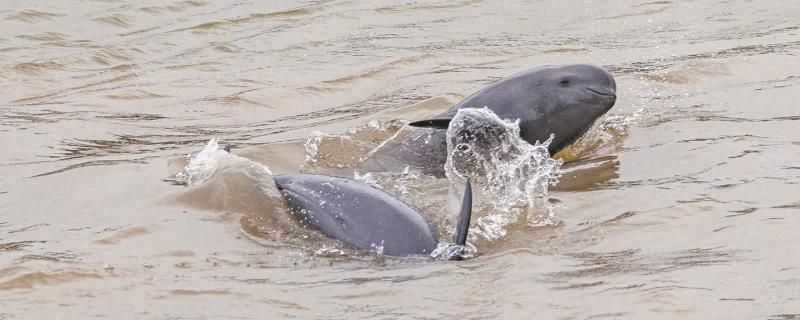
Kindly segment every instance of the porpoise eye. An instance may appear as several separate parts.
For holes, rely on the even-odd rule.
[[[562,87],[566,87],[569,86],[570,82],[568,79],[563,79],[565,80],[560,81],[559,85]]]

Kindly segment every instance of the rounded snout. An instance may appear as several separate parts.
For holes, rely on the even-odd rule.
[[[604,96],[616,99],[616,94],[614,90],[609,90],[607,89],[590,86],[585,89],[597,95]]]
[[[586,80],[584,88],[589,94],[593,95],[598,103],[598,106],[601,106],[604,112],[609,110],[616,103],[616,83],[613,76],[603,68],[592,65],[584,64],[572,66],[574,72],[583,76]]]
[[[612,75],[603,68],[587,64],[578,64],[570,66],[573,72],[581,75],[587,79],[587,85],[585,89],[593,93],[598,95],[616,98],[616,84]]]
[[[279,175],[273,177],[274,181],[276,185],[279,190],[283,190],[289,187],[289,186],[293,181],[293,176],[291,175]]]

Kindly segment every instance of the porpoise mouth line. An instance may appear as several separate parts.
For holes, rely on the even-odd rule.
[[[587,90],[596,94],[604,96],[612,97],[616,98],[616,96],[614,92],[606,92],[591,88],[592,87],[586,87]]]

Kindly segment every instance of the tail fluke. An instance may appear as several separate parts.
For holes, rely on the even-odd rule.
[[[461,246],[465,246],[468,233],[472,210],[472,194],[471,185],[468,179],[465,188],[462,202],[457,226],[456,231],[454,235],[454,243]]]
[[[430,119],[428,120],[423,120],[409,123],[410,126],[430,128],[441,129],[448,129],[449,124],[452,119]]]

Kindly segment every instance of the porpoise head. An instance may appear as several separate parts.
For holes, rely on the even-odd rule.
[[[606,70],[592,65],[581,64],[558,66],[544,66],[519,75],[524,79],[530,79],[527,83],[530,87],[531,94],[540,97],[531,101],[535,105],[529,105],[527,112],[534,111],[540,114],[520,118],[521,137],[528,142],[547,139],[537,127],[547,127],[555,136],[549,147],[552,153],[565,147],[583,134],[601,116],[611,109],[616,100],[616,84],[613,78]],[[515,110],[523,114],[527,113],[522,110]]]
[[[520,121],[520,136],[529,143],[547,140],[552,133],[554,137],[547,150],[553,154],[573,142],[592,126],[595,120],[607,112],[616,102],[616,85],[612,75],[602,68],[585,64],[571,64],[573,65],[543,66],[518,73],[482,89],[465,99],[435,119],[412,122],[412,126],[444,129],[449,125],[448,120],[453,118],[457,111],[464,108],[489,108],[501,118]]]

